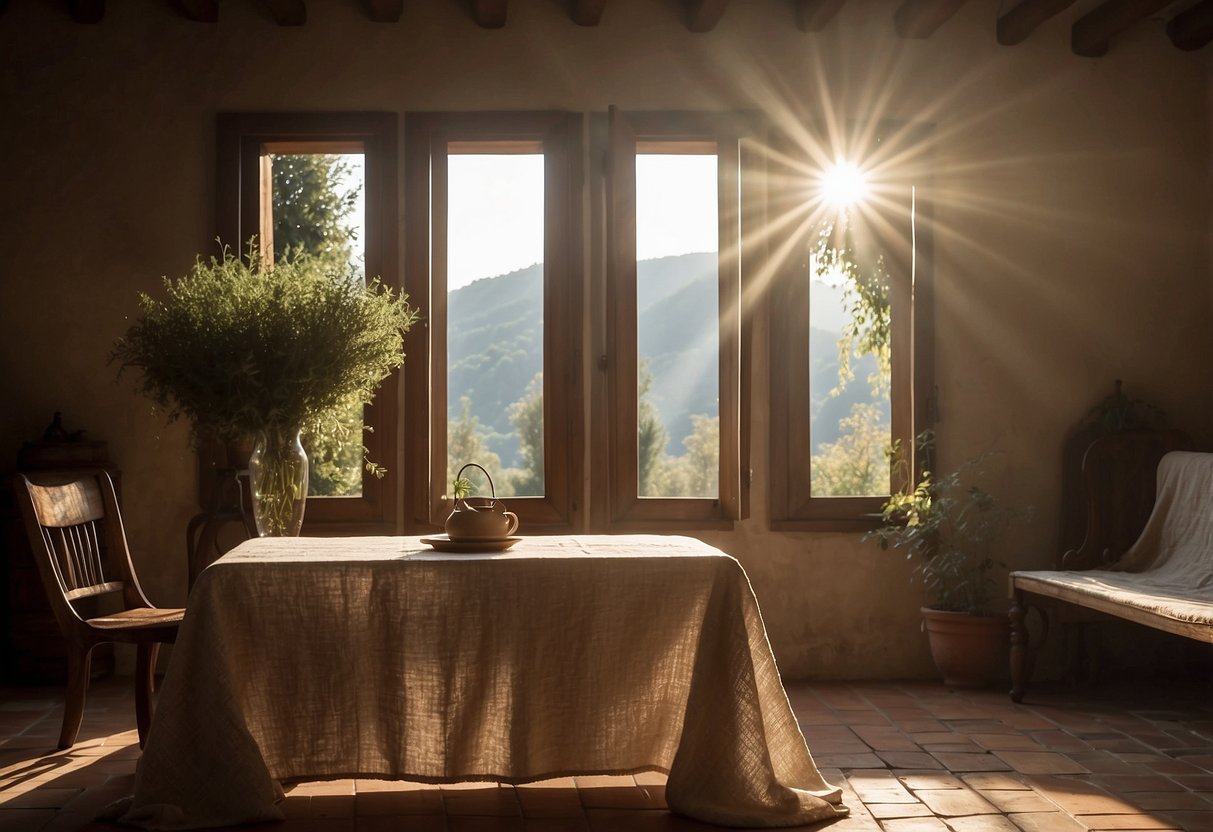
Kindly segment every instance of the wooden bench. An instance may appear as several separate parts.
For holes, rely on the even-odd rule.
[[[1179,431],[1133,431],[1105,436],[1092,442],[1083,458],[1082,473],[1086,497],[1086,536],[1079,548],[1065,552],[1058,570],[1018,571],[1010,573],[1011,611],[1011,699],[1022,701],[1037,649],[1052,625],[1114,617],[1200,641],[1213,643],[1213,454],[1191,453],[1189,437]],[[1043,630],[1036,644],[1032,644],[1026,620],[1031,609],[1040,612]]]

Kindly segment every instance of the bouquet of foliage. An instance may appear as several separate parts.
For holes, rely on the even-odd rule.
[[[301,430],[316,435],[353,439],[346,413],[369,402],[383,379],[403,362],[403,336],[419,317],[403,293],[396,293],[376,279],[366,283],[352,268],[343,272],[305,252],[290,250],[271,265],[263,262],[253,242],[242,259],[224,246],[221,257],[198,258],[189,274],[176,280],[165,278],[163,301],[141,293],[139,318],[116,344],[112,360],[140,371],[139,390],[163,409],[170,421],[183,416],[191,422],[193,434],[234,441],[263,430]]]

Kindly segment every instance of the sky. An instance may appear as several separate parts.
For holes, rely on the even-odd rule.
[[[455,290],[475,280],[513,271],[543,260],[543,157],[538,154],[520,155],[453,155],[448,157],[448,290]],[[637,251],[639,260],[694,252],[715,251],[717,245],[715,156],[648,156],[637,157]]]

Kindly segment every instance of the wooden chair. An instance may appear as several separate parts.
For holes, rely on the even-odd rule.
[[[52,610],[67,642],[68,676],[66,699],[59,749],[73,746],[81,724],[89,678],[91,651],[96,644],[110,642],[137,644],[136,683],[136,714],[140,747],[144,744],[151,719],[155,661],[160,643],[173,643],[185,610],[155,608],[144,596],[133,569],[112,480],[105,471],[72,475],[70,481],[39,485],[18,473],[14,487],[31,547]],[[122,601],[120,610],[87,618],[83,617],[72,603],[80,599],[100,596]]]

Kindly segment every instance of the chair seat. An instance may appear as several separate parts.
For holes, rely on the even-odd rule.
[[[87,619],[88,624],[97,629],[108,630],[146,628],[177,625],[182,621],[185,610],[177,608],[159,608],[149,607],[129,609]]]

